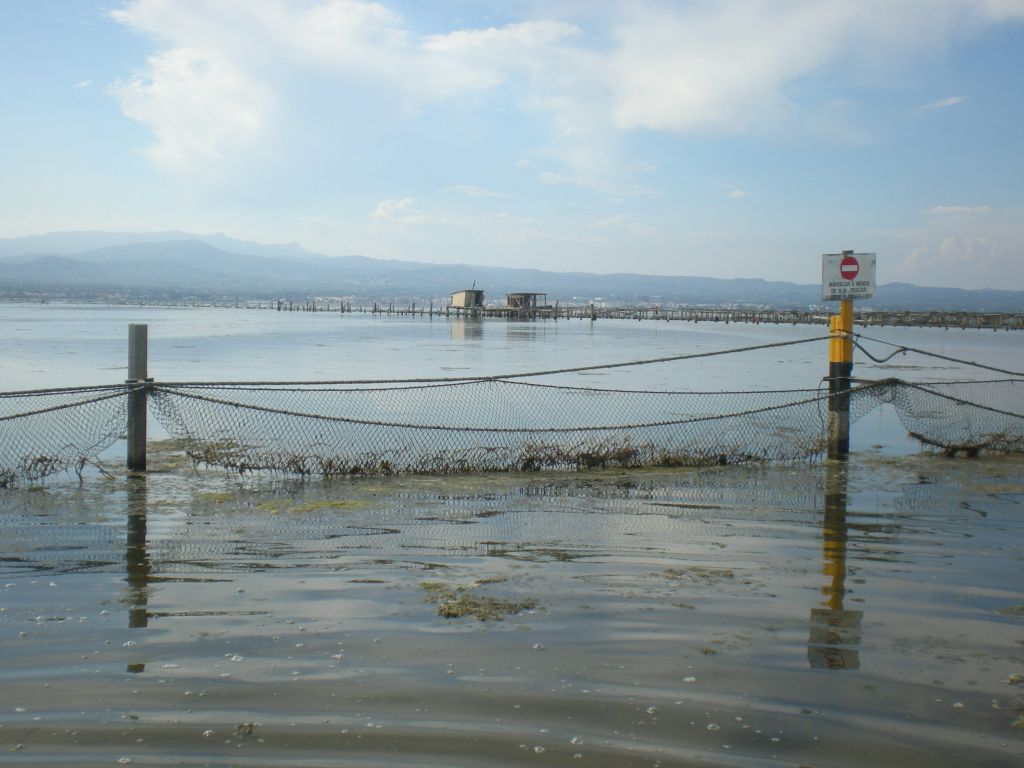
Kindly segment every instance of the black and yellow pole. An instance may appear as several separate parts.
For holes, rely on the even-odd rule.
[[[829,410],[827,454],[829,459],[841,459],[846,457],[849,452],[850,408],[850,392],[853,363],[853,299],[843,299],[840,303],[840,314],[830,317],[829,374]]]

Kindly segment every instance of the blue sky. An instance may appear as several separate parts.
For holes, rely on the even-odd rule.
[[[646,2],[525,1],[361,2],[354,0],[0,0],[0,238],[74,229],[215,232],[266,242],[295,242],[325,254],[553,269],[819,281],[821,253],[849,249],[878,252],[878,282],[1024,289],[1024,0],[765,0]]]

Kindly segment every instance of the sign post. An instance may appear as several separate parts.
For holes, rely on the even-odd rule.
[[[840,301],[840,313],[830,317],[829,376],[829,411],[827,455],[829,459],[845,458],[849,452],[849,414],[851,377],[853,365],[853,302],[855,298],[869,299],[874,296],[876,255],[872,253],[856,254],[852,251],[844,251],[839,254],[823,254],[822,259],[822,301]]]

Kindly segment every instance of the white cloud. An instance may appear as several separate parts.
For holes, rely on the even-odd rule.
[[[932,55],[957,39],[1002,20],[1024,17],[1022,0],[861,0],[857,2],[810,0],[733,0],[727,3],[618,2],[590,12],[585,26],[550,17],[528,18],[499,27],[464,28],[423,35],[412,22],[384,3],[351,0],[132,0],[111,17],[157,42],[160,49],[136,76],[113,87],[125,114],[147,126],[157,139],[149,154],[166,168],[203,169],[273,133],[268,126],[297,107],[315,121],[314,99],[339,110],[362,103],[353,94],[390,106],[396,119],[413,117],[432,105],[472,111],[472,96],[500,90],[502,105],[541,120],[548,130],[549,146],[530,148],[578,179],[617,179],[629,172],[617,155],[621,132],[640,130],[686,133],[763,131],[783,127],[857,133],[850,119],[834,120],[832,93],[817,104],[795,94],[795,86],[830,69],[886,71],[915,55]],[[928,106],[952,106],[958,96]]]
[[[456,185],[443,188],[447,191],[453,192],[473,198],[508,198],[507,194],[490,190],[482,187],[470,185]]]
[[[946,108],[961,104],[964,100],[964,98],[959,96],[953,96],[948,98],[937,100],[924,105],[923,109],[930,110],[934,110]]]
[[[749,196],[750,193],[741,189],[737,188],[732,188],[727,194],[728,197],[734,199],[741,199]]]
[[[540,173],[539,179],[545,184],[552,186],[569,185],[600,192],[612,197],[629,198],[656,197],[660,195],[657,191],[648,187],[640,185],[620,183],[584,175],[567,175],[549,171]]]
[[[82,89],[89,88],[93,84],[91,80],[83,80],[74,84],[73,88],[78,89]]]
[[[941,239],[937,246],[918,246],[897,267],[897,273],[914,275],[923,284],[956,285],[967,288],[994,287],[1020,287],[1023,281],[1013,278],[1023,267],[1021,252],[1014,253],[1009,247],[985,237],[953,235]]]
[[[384,220],[391,220],[409,215],[413,208],[415,202],[414,198],[407,197],[402,199],[395,198],[391,198],[380,201],[371,215],[372,218]]]
[[[264,88],[226,60],[192,49],[179,47],[151,56],[147,73],[113,85],[112,89],[126,115],[149,126],[157,138],[157,144],[146,152],[160,165],[173,170],[204,170],[206,164],[218,161],[227,150],[236,151],[259,137],[272,99]]]
[[[617,126],[681,132],[741,132],[769,127],[784,122],[801,108],[790,94],[790,86],[841,61],[844,67],[871,69],[893,65],[913,53],[928,53],[989,23],[1024,16],[1024,4],[1017,0],[977,2],[970,0],[913,0],[897,3],[886,0],[824,2],[810,0],[776,3],[759,0],[738,0],[726,3],[663,5],[640,4],[635,15],[616,29],[617,43],[609,73],[616,92],[614,115]]]
[[[1022,290],[1024,286],[1024,211],[1012,208],[1002,209],[983,206],[938,206],[926,211],[927,217],[920,228],[906,231],[902,238],[907,244],[906,255],[895,264],[891,271],[893,279],[928,285],[954,285],[966,288],[996,288]]]

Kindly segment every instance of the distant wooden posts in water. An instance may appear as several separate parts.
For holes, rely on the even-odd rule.
[[[402,303],[394,301],[357,305],[350,299],[311,299],[299,301],[281,299],[269,301],[134,300],[128,301],[107,300],[82,303],[161,307],[181,307],[345,314],[365,314],[388,317],[473,317],[534,320],[584,320],[595,321],[603,319],[730,323],[808,325],[829,325],[829,312],[825,310],[717,307],[599,306],[587,304],[562,305],[459,307],[437,300]],[[855,324],[868,327],[933,327],[951,329],[1024,330],[1024,313],[979,313],[952,311],[901,311],[858,309],[855,313]]]

